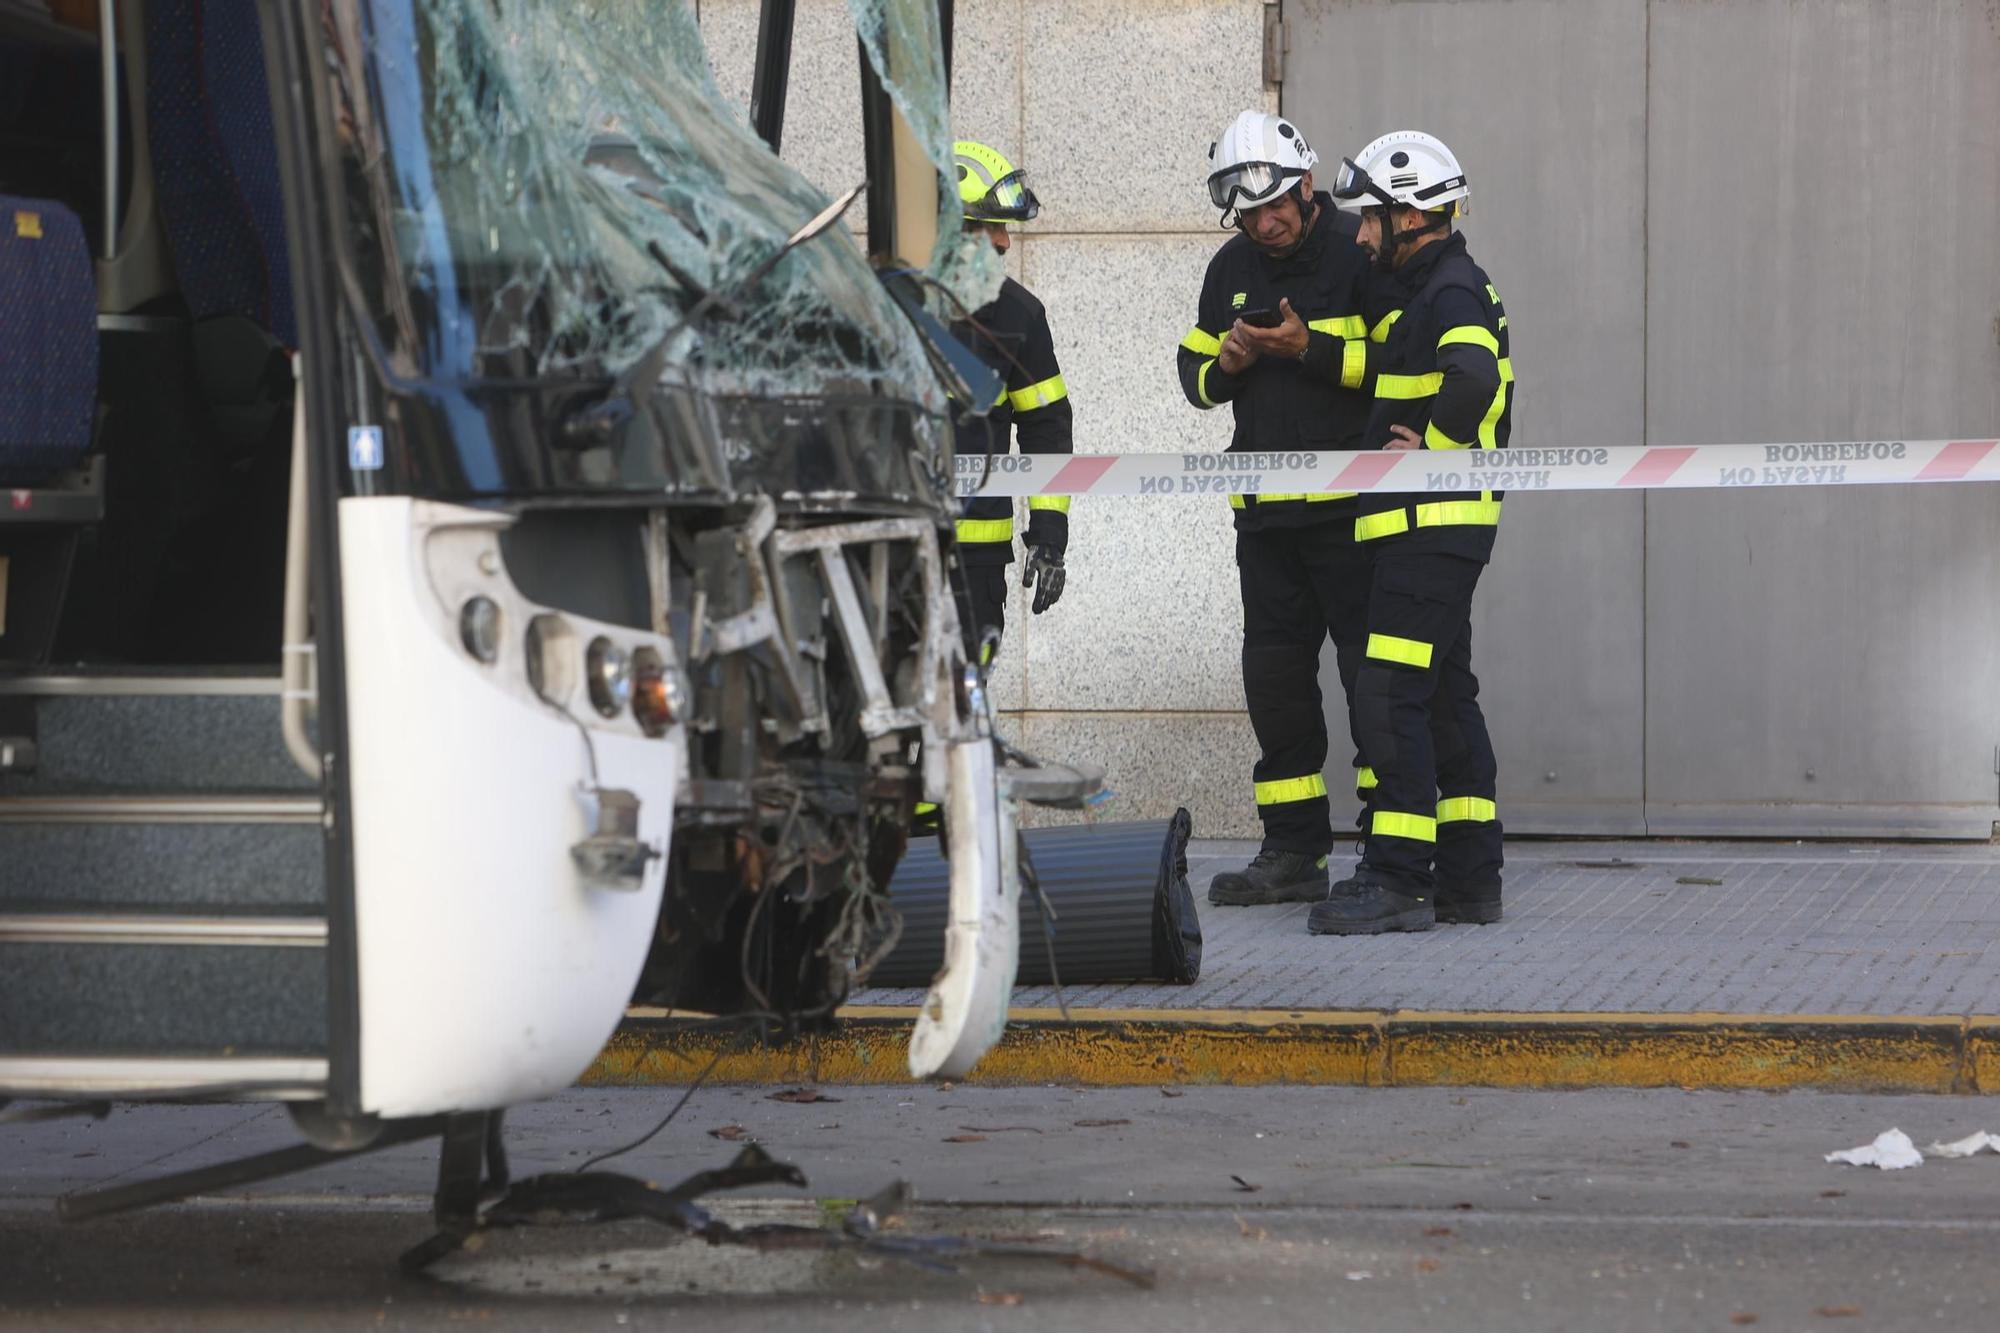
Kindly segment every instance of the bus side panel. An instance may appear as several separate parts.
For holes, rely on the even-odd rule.
[[[424,550],[433,517],[443,513],[468,529],[495,524],[493,515],[382,496],[345,499],[339,505],[358,958],[362,1109],[390,1117],[497,1107],[553,1093],[573,1083],[614,1031],[643,966],[660,907],[676,787],[686,764],[679,725],[661,740],[596,724],[590,731],[598,787],[628,790],[639,798],[639,836],[659,852],[624,889],[586,881],[570,849],[593,831],[592,764],[576,715],[566,716],[524,690],[525,617],[503,599],[502,656],[488,667],[461,648]],[[621,629],[631,643],[671,644]]]

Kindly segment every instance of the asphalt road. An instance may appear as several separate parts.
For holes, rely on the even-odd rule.
[[[652,1143],[610,1165],[663,1185],[727,1160],[747,1137],[806,1171],[809,1190],[764,1187],[716,1206],[728,1222],[816,1227],[897,1177],[909,1181],[920,1202],[891,1236],[976,1236],[1040,1251],[1078,1252],[1152,1274],[1150,1288],[1046,1259],[971,1257],[945,1273],[850,1248],[759,1251],[694,1242],[650,1222],[495,1232],[421,1279],[402,1276],[395,1256],[427,1235],[432,1147],[413,1145],[221,1196],[92,1223],[60,1225],[51,1213],[57,1195],[274,1148],[294,1137],[283,1112],[252,1107],[122,1108],[108,1118],[0,1127],[0,1323],[41,1328],[425,1328],[666,1327],[699,1319],[705,1329],[1238,1329],[1244,1327],[1407,1329],[1990,1329],[2000,1324],[2000,1157],[1932,1161],[1900,1173],[1828,1166],[1821,1156],[1899,1125],[1922,1146],[2000,1124],[1983,1099],[1703,1093],[1320,1089],[820,1089],[828,1101],[774,1102],[765,1088],[708,1088]],[[582,1090],[509,1117],[516,1175],[567,1170],[646,1131],[678,1093]]]

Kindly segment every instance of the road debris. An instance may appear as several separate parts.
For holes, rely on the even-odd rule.
[[[967,1133],[986,1134],[1016,1132],[1024,1132],[1038,1134],[1045,1133],[1042,1129],[1030,1126],[994,1126],[960,1125],[959,1129]]]
[[[975,1298],[978,1304],[1007,1307],[1017,1307],[1023,1304],[1024,1297],[1019,1292],[996,1292],[981,1290],[976,1293]]]
[[[1825,1318],[1836,1318],[1859,1317],[1863,1312],[1860,1307],[1852,1305],[1840,1305],[1838,1306],[1824,1306],[1816,1308],[1813,1313],[1817,1316]]]
[[[1252,1193],[1259,1192],[1263,1186],[1248,1182],[1239,1175],[1232,1174],[1230,1178],[1241,1192]]]
[[[766,1099],[774,1101],[795,1104],[832,1103],[840,1102],[841,1098],[831,1097],[816,1089],[802,1087],[783,1090],[769,1094]]]
[[[1677,885],[1696,886],[1721,886],[1724,882],[1721,878],[1691,875],[1678,877],[1675,881]]]
[[[908,1184],[898,1180],[872,1198],[856,1203],[834,1227],[773,1223],[737,1227],[718,1218],[697,1201],[715,1191],[774,1184],[806,1188],[806,1176],[795,1166],[778,1160],[751,1143],[727,1167],[699,1172],[669,1190],[611,1172],[552,1173],[514,1182],[502,1196],[469,1219],[446,1228],[402,1256],[405,1271],[422,1272],[449,1253],[478,1248],[488,1231],[499,1228],[587,1224],[639,1219],[658,1222],[713,1245],[735,1245],[766,1252],[851,1251],[865,1259],[891,1259],[938,1274],[955,1275],[963,1261],[990,1258],[1036,1261],[1096,1272],[1148,1290],[1154,1285],[1153,1273],[1070,1251],[951,1235],[890,1235],[913,1198]]]
[[[729,1142],[754,1142],[754,1137],[750,1131],[740,1124],[730,1124],[708,1130],[708,1135]]]
[[[945,1137],[942,1141],[949,1144],[962,1144],[983,1142],[987,1141],[987,1135],[978,1133],[963,1133]]]
[[[1111,1119],[1081,1119],[1074,1122],[1075,1127],[1082,1128],[1102,1128],[1128,1125],[1132,1123],[1129,1119],[1113,1118]]]
[[[1899,1129],[1892,1128],[1879,1135],[1872,1143],[1851,1149],[1825,1154],[1826,1162],[1860,1166],[1874,1166],[1884,1170],[1894,1170],[1922,1165],[1924,1159],[1908,1136]]]
[[[1744,1326],[1753,1325],[1759,1322],[1759,1315],[1749,1312],[1738,1312],[1731,1315],[1730,1321],[1733,1325]]]
[[[1934,1156],[1945,1158],[1966,1158],[1988,1150],[2000,1155],[2000,1137],[1986,1131],[1979,1131],[1965,1138],[1949,1143],[1933,1142],[1926,1151]]]

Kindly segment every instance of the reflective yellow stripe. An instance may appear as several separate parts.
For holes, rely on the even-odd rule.
[[[1356,339],[1365,338],[1368,333],[1368,326],[1364,317],[1359,315],[1312,320],[1308,322],[1308,327],[1313,330],[1323,332],[1345,339]]]
[[[1495,802],[1489,799],[1476,797],[1453,797],[1440,800],[1437,807],[1436,822],[1491,822],[1497,818],[1497,808]]]
[[[1500,520],[1501,502],[1489,500],[1473,501],[1451,501],[1427,503],[1416,506],[1416,521],[1419,528],[1462,525],[1496,526]]]
[[[1343,387],[1354,389],[1361,388],[1365,380],[1367,356],[1367,343],[1350,338],[1343,346],[1340,382]]]
[[[1510,358],[1500,358],[1499,367],[1502,383],[1509,384],[1514,382],[1514,373]]]
[[[1232,509],[1242,510],[1246,508],[1246,502],[1243,496],[1235,494],[1229,496],[1229,504]]]
[[[1259,504],[1301,501],[1309,503],[1328,502],[1354,498],[1357,493],[1349,492],[1320,492],[1316,493],[1259,493],[1256,498]],[[1232,495],[1232,502],[1241,498]]]
[[[1454,450],[1468,448],[1468,444],[1453,439],[1441,430],[1432,422],[1427,425],[1424,439],[1426,448],[1437,450]]]
[[[1003,404],[1007,401],[1008,394],[1003,383],[997,395],[993,405],[997,407]]]
[[[1026,412],[1051,405],[1066,398],[1067,392],[1064,378],[1060,373],[1043,381],[1023,389],[1009,392],[1007,396],[1011,406],[1017,412]]]
[[[1011,518],[999,519],[958,519],[956,526],[957,540],[962,543],[990,543],[1011,541],[1013,534],[1013,522]]]
[[[1470,345],[1485,348],[1497,359],[1500,351],[1497,336],[1485,328],[1477,325],[1464,325],[1448,329],[1440,338],[1437,345],[1439,350],[1452,345]]]
[[[921,816],[935,813],[940,809],[936,803],[925,801],[919,801],[914,808],[914,815]]]
[[[1427,642],[1390,635],[1370,633],[1366,646],[1366,656],[1372,659],[1394,662],[1424,669],[1431,665],[1433,654],[1433,645]]]
[[[1323,775],[1315,773],[1310,776],[1255,783],[1256,803],[1261,806],[1290,803],[1325,797],[1327,793]]]
[[[1443,381],[1442,371],[1434,371],[1421,375],[1404,375],[1384,374],[1378,375],[1375,396],[1379,399],[1412,400],[1435,396]]]
[[[1358,791],[1374,790],[1378,785],[1378,778],[1372,767],[1363,767],[1356,769],[1355,784]]]
[[[1388,313],[1370,330],[1368,336],[1370,341],[1378,343],[1385,342],[1392,327],[1400,318],[1403,312],[1399,309]]]
[[[1487,411],[1482,420],[1479,429],[1479,444],[1482,449],[1492,449],[1497,447],[1497,424],[1506,407],[1509,390],[1504,382],[1496,391]]]
[[[1201,356],[1218,357],[1221,349],[1221,339],[1198,328],[1189,331],[1181,341],[1180,346]]]
[[[1217,404],[1208,394],[1205,387],[1207,374],[1212,367],[1217,364],[1215,360],[1207,360],[1202,363],[1199,369],[1197,377],[1197,393],[1203,405],[1214,408]]]
[[[1071,506],[1071,496],[1032,496],[1028,498],[1027,506],[1030,511],[1050,511],[1068,514]]]
[[[1409,531],[1408,511],[1399,509],[1361,516],[1356,521],[1356,541],[1365,541],[1400,534]]]
[[[1379,811],[1372,814],[1371,833],[1375,836],[1391,836],[1432,843],[1436,843],[1436,820],[1429,816],[1385,811]]]

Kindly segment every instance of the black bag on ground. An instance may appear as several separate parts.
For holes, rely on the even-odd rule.
[[[1056,968],[1063,986],[1152,980],[1188,985],[1199,978],[1203,937],[1187,877],[1186,846],[1191,834],[1191,816],[1182,808],[1171,819],[1036,829],[1023,833],[1033,869],[1056,915],[1053,925]],[[875,970],[866,985],[888,988],[925,987],[942,966],[950,871],[937,838],[916,838],[891,881],[891,902],[903,917],[903,933],[895,950]],[[1052,985],[1041,911],[1031,892],[1022,892],[1018,985]]]

